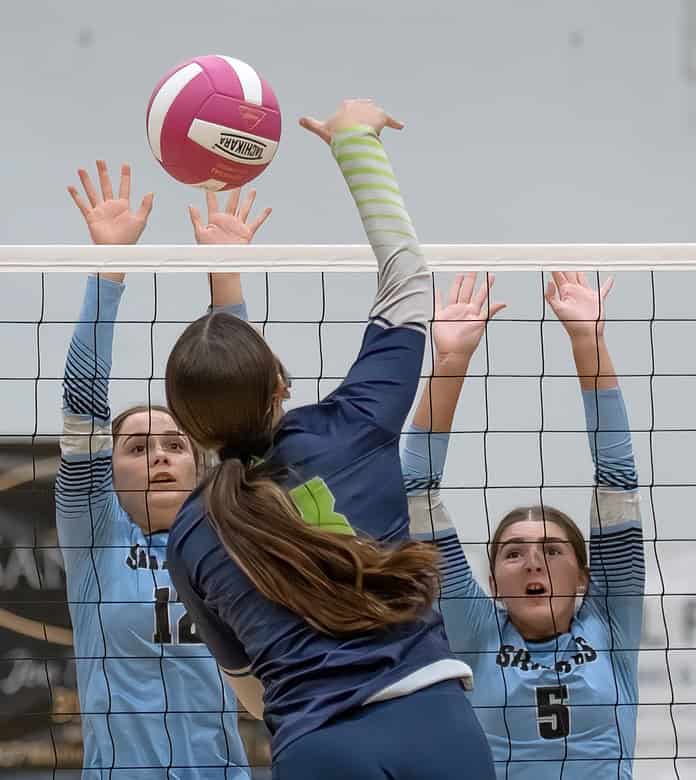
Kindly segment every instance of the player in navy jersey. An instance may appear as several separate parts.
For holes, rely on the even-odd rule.
[[[398,439],[418,385],[429,302],[430,276],[378,133],[386,126],[401,126],[370,101],[346,101],[328,122],[306,119],[301,123],[329,143],[354,198],[378,262],[378,289],[359,355],[339,387],[319,403],[282,413],[281,402],[286,390],[275,355],[254,328],[234,317],[214,313],[190,325],[173,348],[165,371],[168,403],[181,428],[204,450],[218,453],[220,462],[185,503],[170,534],[167,556],[173,581],[196,626],[248,710],[265,720],[272,733],[273,769],[275,780],[369,778],[456,780],[465,777],[489,780],[494,777],[489,747],[463,691],[471,670],[449,650],[440,615],[431,608],[438,581],[437,555],[431,546],[409,540],[407,502],[400,469]]]
[[[74,639],[84,745],[84,780],[103,778],[142,780],[248,780],[247,760],[237,729],[235,696],[222,681],[218,668],[175,593],[166,563],[167,534],[183,501],[197,481],[197,464],[194,450],[164,407],[144,405],[127,410],[111,422],[108,389],[115,322],[123,289],[123,274],[106,274],[88,279],[83,305],[68,351],[64,380],[62,458],[56,484],[57,528],[65,563]],[[79,171],[87,200],[69,188],[86,221],[94,244],[135,244],[145,227],[153,196],[147,196],[136,213],[129,210],[130,169],[123,166],[119,194],[115,198],[105,163],[97,162],[101,187],[98,191],[85,171]],[[227,211],[210,213],[207,231],[224,230],[227,243],[248,243],[270,211],[246,225],[253,198],[251,191],[238,210],[239,192],[232,193]],[[238,274],[212,274],[212,304],[233,314],[245,315]],[[194,209],[191,220],[201,221]]]
[[[413,535],[434,540],[443,557],[442,610],[452,649],[472,666],[476,684],[470,698],[491,744],[498,777],[514,780],[630,779],[634,751],[638,695],[637,672],[644,585],[644,560],[636,475],[627,416],[604,336],[604,300],[613,282],[609,280],[596,292],[581,273],[554,273],[545,298],[568,333],[581,386],[596,482],[591,503],[590,561],[581,532],[567,515],[549,506],[520,507],[505,516],[496,529],[489,549],[491,598],[474,579],[438,490],[446,455],[449,432],[464,376],[482,333],[486,309],[479,294],[472,297],[476,274],[458,277],[447,307],[440,312],[432,330],[438,352],[431,381],[419,405],[402,454],[410,504]],[[491,304],[492,313],[502,305]]]

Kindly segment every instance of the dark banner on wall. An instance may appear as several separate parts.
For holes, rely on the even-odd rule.
[[[65,573],[55,526],[54,482],[59,460],[57,443],[5,443],[0,436],[0,769],[21,767],[52,768],[77,768],[82,766],[82,748],[71,629],[65,586]],[[270,754],[267,733],[262,724],[242,715],[238,724],[252,765],[261,766],[268,763]]]
[[[65,590],[65,574],[55,528],[53,488],[58,459],[58,445],[48,443],[0,444],[0,766],[79,766],[81,751],[71,629]]]

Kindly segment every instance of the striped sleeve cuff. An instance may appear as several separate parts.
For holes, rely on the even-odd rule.
[[[243,677],[251,675],[252,671],[250,665],[249,665],[241,669],[232,670],[222,667],[220,667],[223,672],[227,675],[234,678],[239,677]]]
[[[217,305],[208,307],[208,313],[223,312],[235,316],[241,320],[248,321],[248,314],[246,302],[242,301],[243,302],[235,304]]]
[[[401,454],[402,471],[406,490],[409,495],[420,492],[439,488],[444,470],[449,440],[449,434],[444,432],[432,432],[411,424],[406,432],[404,443]]]

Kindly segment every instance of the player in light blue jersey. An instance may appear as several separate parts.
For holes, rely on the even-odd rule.
[[[384,126],[400,126],[371,101],[345,101],[329,121],[304,120],[304,125],[329,143],[355,200],[378,264],[378,290],[358,356],[341,385],[320,402],[283,413],[281,403],[286,390],[276,357],[258,332],[236,318],[214,313],[188,326],[171,352],[166,371],[167,399],[179,424],[199,446],[218,455],[220,461],[182,507],[170,534],[167,555],[174,583],[201,634],[249,711],[264,719],[272,734],[274,780],[423,780],[493,780],[491,753],[463,688],[471,670],[450,652],[439,614],[431,608],[438,580],[437,556],[431,546],[409,540],[407,502],[400,469],[398,440],[419,381],[431,280],[415,233],[379,135]]]
[[[197,455],[186,437],[180,433],[166,408],[148,405],[127,410],[111,422],[108,391],[115,320],[124,286],[122,273],[88,278],[84,301],[68,352],[64,380],[62,458],[56,485],[57,527],[65,563],[74,639],[84,745],[83,780],[248,780],[248,762],[237,730],[236,701],[176,595],[166,562],[167,535],[179,508],[197,481]],[[119,196],[114,197],[105,163],[97,162],[101,188],[97,191],[85,170],[80,173],[87,200],[69,188],[87,223],[93,242],[100,244],[135,244],[145,227],[153,196],[147,196],[135,214],[129,207],[130,169],[123,166]],[[224,230],[227,243],[248,243],[270,210],[246,225],[254,194],[250,193],[237,212],[239,192],[234,192],[226,212],[211,214],[208,230]],[[212,304],[244,317],[238,274],[212,274]],[[191,219],[201,221],[194,210]]]
[[[473,667],[475,683],[471,699],[492,747],[498,778],[514,780],[629,780],[635,743],[638,694],[637,673],[645,574],[637,482],[627,416],[604,336],[604,300],[612,285],[611,279],[595,292],[580,273],[554,273],[545,297],[569,335],[582,392],[596,482],[591,501],[590,560],[580,531],[567,515],[549,506],[521,507],[507,514],[498,525],[489,548],[491,598],[473,577],[438,489],[447,449],[448,436],[464,376],[483,331],[486,316],[485,293],[474,294],[475,274],[458,277],[446,308],[438,312],[432,331],[438,352],[432,379],[420,402],[402,454],[410,502],[412,532],[418,537],[434,539],[444,558],[441,606],[452,649]],[[502,305],[491,304],[491,314]]]

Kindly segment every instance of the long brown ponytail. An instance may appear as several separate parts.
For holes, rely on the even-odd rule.
[[[338,635],[369,631],[417,619],[431,604],[439,588],[438,554],[432,545],[411,541],[389,547],[364,537],[336,534],[308,525],[270,467],[259,459],[271,447],[281,372],[278,361],[262,337],[246,323],[230,315],[215,313],[192,323],[179,338],[169,358],[165,377],[168,405],[184,431],[205,450],[223,451],[224,459],[205,477],[204,487],[210,518],[227,552],[264,596],[296,613],[321,632]]]

